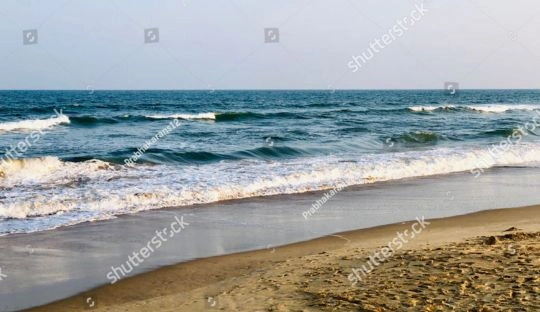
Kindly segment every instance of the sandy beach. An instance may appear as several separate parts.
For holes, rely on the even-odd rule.
[[[348,232],[282,247],[196,260],[171,266],[123,280],[113,285],[104,286],[67,299],[27,311],[75,311],[89,309],[96,311],[375,311],[538,311],[540,304],[540,206],[485,211],[461,216],[426,221],[425,228],[374,268],[353,286],[351,279],[352,270],[366,264],[370,257],[394,240],[397,232],[404,232],[418,221],[413,221]]]
[[[540,312],[540,84],[538,66],[540,1],[528,0],[526,5],[511,5],[509,1],[245,1],[112,1],[4,1],[0,10],[1,57],[0,92],[0,312],[31,311],[63,312],[260,311],[304,312],[327,311],[471,311]]]

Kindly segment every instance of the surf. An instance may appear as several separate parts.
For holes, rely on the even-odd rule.
[[[3,132],[21,131],[28,130],[42,130],[52,128],[59,125],[66,124],[70,124],[70,120],[68,116],[61,114],[54,117],[47,119],[37,119],[17,121],[0,123],[0,133]]]
[[[450,105],[428,106],[414,106],[408,107],[408,110],[416,113],[421,112],[446,112],[465,111],[483,113],[503,113],[515,111],[531,111],[540,110],[540,105],[522,105],[500,104],[495,104],[493,105]]]
[[[164,115],[166,114],[158,115],[149,115],[145,116],[146,118],[153,119],[175,119],[196,120],[215,120],[216,118],[216,114],[212,112],[206,112],[208,113],[188,114],[174,114]]]
[[[319,156],[269,161],[252,159],[234,160],[198,165],[137,165],[132,168],[112,164],[96,159],[79,162],[64,161],[56,157],[48,157],[19,160],[2,169],[4,176],[0,180],[3,197],[0,201],[0,218],[23,220],[45,216],[53,221],[44,225],[86,222],[95,219],[104,219],[145,210],[196,205],[254,197],[293,194],[331,189],[337,185],[351,186],[422,177],[472,171],[476,168],[486,168],[520,166],[538,166],[540,162],[539,143],[522,143],[503,153],[495,155],[487,148],[462,149],[440,148],[431,150],[342,156]],[[11,233],[21,229],[7,229]]]

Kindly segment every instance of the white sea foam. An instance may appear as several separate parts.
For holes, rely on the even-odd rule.
[[[491,113],[502,113],[510,111],[527,111],[540,110],[540,105],[513,105],[509,104],[505,105],[501,104],[495,104],[493,105],[472,105],[458,106],[454,105],[434,106],[414,106],[407,108],[410,110],[416,112],[430,112],[438,110],[462,109],[474,111],[478,112]]]
[[[446,109],[452,109],[456,107],[453,105],[447,105],[445,106],[417,106],[409,107],[409,109],[415,112],[428,111],[432,111]]]
[[[0,123],[0,132],[5,132],[23,130],[40,130],[50,128],[62,124],[69,124],[70,120],[68,116],[64,115],[60,115],[47,119],[26,120],[10,122]]]
[[[106,162],[98,160],[92,160],[78,163],[74,162],[65,162],[56,157],[48,156],[47,157],[20,159],[11,160],[0,163],[0,188],[17,188],[17,186],[25,187],[26,186],[62,185],[69,184],[83,180],[92,178],[96,175],[99,175],[101,170],[111,169],[113,167]]]
[[[212,112],[208,112],[210,113],[187,114],[182,114],[160,115],[154,115],[146,116],[147,118],[156,119],[178,119],[195,120],[199,119],[206,120],[215,120],[216,118],[216,114]]]
[[[482,112],[493,113],[503,113],[509,111],[519,110],[526,111],[531,111],[540,109],[540,106],[534,105],[491,105],[483,106],[478,105],[474,106],[467,106],[467,108],[473,110]]]
[[[31,180],[40,178],[60,169],[63,164],[57,157],[44,157],[42,158],[18,159],[0,162],[0,176],[3,180],[0,185],[7,186],[13,183],[21,183],[23,184]]]
[[[444,148],[434,150],[355,156],[351,158],[335,157],[321,157],[273,162],[250,160],[212,164],[201,166],[139,166],[135,168],[118,167],[98,160],[78,163],[60,161],[54,157],[26,160],[5,170],[5,176],[0,179],[2,194],[0,201],[0,218],[27,220],[33,217],[43,217],[49,221],[40,221],[39,226],[49,227],[112,217],[122,214],[174,206],[183,206],[259,196],[299,193],[333,188],[336,185],[359,185],[384,181],[468,171],[478,167],[480,159],[483,167],[540,164],[540,143],[523,143],[504,153],[492,156],[486,148],[463,150]],[[8,228],[8,232],[21,231]]]

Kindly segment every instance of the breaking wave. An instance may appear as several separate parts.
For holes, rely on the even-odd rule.
[[[65,124],[69,124],[70,120],[68,116],[64,115],[58,115],[58,116],[47,119],[26,120],[0,123],[0,132],[20,131],[25,130],[39,130],[51,128],[58,125]]]
[[[286,112],[258,113],[246,111],[244,112],[212,112],[193,114],[180,114],[158,115],[150,115],[144,117],[151,119],[174,119],[197,120],[229,121],[236,121],[252,119],[261,119],[284,118],[288,118],[299,119],[306,118],[294,113]]]
[[[529,111],[540,110],[540,105],[500,105],[472,105],[464,106],[449,105],[439,106],[416,106],[408,107],[409,110],[415,112],[425,112],[448,111],[460,111],[458,110],[472,111],[486,113],[502,113],[512,111]]]
[[[329,189],[339,184],[348,186],[374,183],[385,181],[469,171],[474,169],[502,166],[521,166],[540,163],[540,144],[522,143],[503,153],[494,156],[486,149],[461,150],[446,148],[424,151],[415,151],[345,157],[324,156],[274,161],[252,160],[229,161],[200,165],[179,166],[161,165],[140,165],[130,168],[97,160],[78,162],[63,161],[55,157],[47,157],[19,160],[2,165],[0,181],[0,218],[24,220],[43,216],[61,218],[62,225],[77,223],[91,220],[111,218],[117,215],[158,208],[185,206],[252,197],[299,193]]]
[[[146,118],[153,119],[175,119],[196,120],[215,120],[216,118],[216,114],[212,112],[208,112],[210,113],[187,114],[182,114],[160,115],[153,115],[145,116]]]

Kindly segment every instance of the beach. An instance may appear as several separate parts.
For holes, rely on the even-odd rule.
[[[77,295],[110,283],[110,273],[116,271],[120,280],[113,288],[135,276],[180,263],[190,263],[194,260],[207,259],[214,265],[222,265],[216,257],[258,250],[269,260],[284,254],[276,252],[282,246],[326,237],[339,248],[344,240],[333,234],[400,223],[419,218],[436,219],[507,207],[534,206],[538,201],[535,191],[540,185],[537,178],[539,171],[533,168],[508,168],[487,171],[480,179],[466,173],[442,177],[438,176],[346,188],[334,196],[310,216],[303,214],[324,198],[328,191],[255,198],[188,207],[167,208],[120,216],[112,219],[77,224],[48,231],[0,236],[2,274],[8,275],[0,282],[0,311],[15,311],[43,305]],[[119,269],[123,267],[130,270],[127,260],[135,252],[140,253],[150,245],[155,250],[128,273]],[[182,231],[169,238],[155,251],[156,231],[171,226]],[[188,280],[201,286],[212,279],[202,277]],[[219,276],[228,274],[225,269]]]
[[[167,267],[120,281],[114,285],[104,286],[58,302],[28,311],[73,311],[88,309],[87,298],[95,303],[94,311],[232,311],[452,311],[536,311],[540,306],[540,205],[531,207],[485,211],[461,216],[430,220],[424,231],[376,268],[362,281],[353,286],[348,277],[353,268],[360,267],[370,255],[395,237],[396,233],[410,227],[414,221],[348,232],[281,247],[197,260]]]
[[[228,310],[377,309],[396,310],[396,304],[422,307],[454,305],[441,299],[456,297],[452,291],[434,294],[443,277],[408,293],[395,293],[386,301],[378,302],[380,291],[408,285],[391,282],[395,275],[429,274],[418,270],[404,271],[394,263],[433,263],[434,275],[445,260],[428,248],[446,248],[454,254],[467,239],[500,234],[512,226],[530,233],[537,231],[518,224],[499,224],[489,220],[476,231],[429,225],[427,221],[499,209],[538,205],[540,159],[537,129],[540,92],[533,90],[462,90],[457,98],[436,90],[347,90],[329,94],[322,90],[228,91],[110,91],[90,93],[79,91],[0,91],[0,105],[7,113],[0,117],[0,150],[4,150],[0,166],[0,311],[16,311],[44,306],[55,311],[65,309],[161,310],[184,304],[186,311],[218,307]],[[522,302],[496,298],[493,304],[527,306],[535,290],[527,288]],[[381,277],[381,281],[361,294],[353,292]],[[496,281],[494,290],[505,287],[505,281]],[[536,238],[523,236],[524,245]],[[459,265],[471,267],[468,257]],[[523,280],[524,288],[536,280]]]
[[[225,305],[222,310],[254,310],[276,309],[268,299],[291,295],[296,303],[286,303],[287,310],[299,306],[316,311],[325,306],[311,306],[314,301],[323,304],[322,298],[307,303],[299,292],[299,286],[335,292],[335,296],[365,287],[374,279],[396,273],[388,264],[379,265],[367,260],[377,252],[391,263],[395,261],[417,263],[411,256],[401,254],[410,249],[433,259],[437,265],[444,263],[433,251],[438,246],[459,252],[454,245],[482,236],[494,236],[508,234],[504,230],[514,227],[525,233],[535,233],[538,216],[538,208],[496,210],[500,207],[519,207],[534,206],[538,201],[535,191],[539,188],[538,170],[529,168],[508,168],[486,171],[480,179],[469,173],[430,177],[346,188],[328,200],[311,215],[305,213],[332,191],[326,191],[255,198],[188,207],[174,207],[126,215],[111,219],[77,224],[48,231],[1,236],[2,272],[7,275],[0,284],[0,311],[16,311],[42,306],[39,310],[57,311],[79,309],[104,309],[108,311],[124,311],[123,305],[142,305],[137,309],[144,309],[143,302],[163,302],[163,310],[171,299],[174,305],[186,304],[186,311],[214,308],[218,302]],[[246,305],[244,298],[223,295],[230,286],[244,283],[260,293],[258,301]],[[132,267],[127,261],[137,253],[146,255],[148,247],[154,249],[148,257],[139,256],[143,261]],[[172,232],[162,242],[157,235],[166,227]],[[319,284],[318,276],[334,281],[329,284]],[[396,252],[389,257],[384,246],[389,246]],[[503,238],[497,248],[509,248]],[[379,289],[372,289],[371,294],[380,293]],[[470,266],[466,258],[461,265]],[[403,240],[397,236],[401,232]]]
[[[538,77],[538,2],[520,6],[494,1],[276,1],[33,1],[5,1],[0,11],[1,56],[0,95],[0,312],[31,311],[132,311],[295,311],[397,311],[540,312],[540,90]]]

